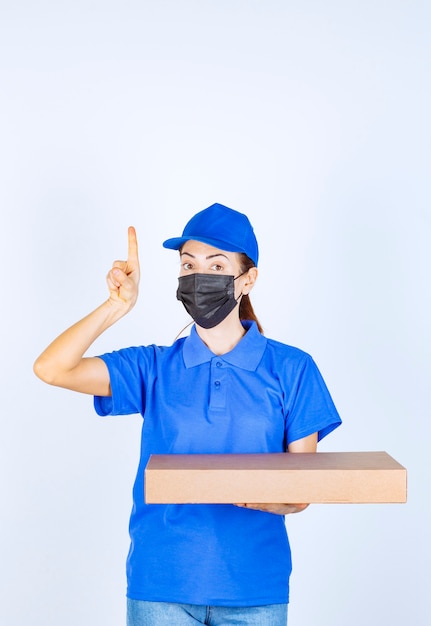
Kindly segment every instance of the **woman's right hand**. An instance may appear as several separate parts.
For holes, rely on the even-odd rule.
[[[133,307],[137,300],[140,275],[140,270],[138,254],[138,246],[135,228],[131,226],[128,230],[128,256],[127,261],[115,261],[107,276],[107,282],[109,290],[109,300],[111,304],[126,306],[126,313]]]

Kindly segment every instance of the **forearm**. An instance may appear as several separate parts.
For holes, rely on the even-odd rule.
[[[35,362],[34,367],[35,374],[45,382],[53,385],[69,387],[68,380],[70,375],[81,363],[84,355],[96,339],[107,329],[125,314],[124,308],[107,300],[95,310],[62,333],[45,349]]]

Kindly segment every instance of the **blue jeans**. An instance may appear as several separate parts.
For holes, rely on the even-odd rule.
[[[134,600],[127,598],[127,626],[195,626],[199,624],[210,626],[287,626],[287,604],[279,604],[251,607],[236,607],[210,606],[161,602],[151,602]]]

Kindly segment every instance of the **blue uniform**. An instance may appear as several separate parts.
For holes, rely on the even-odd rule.
[[[141,455],[133,492],[134,501],[130,523],[131,544],[127,562],[128,588],[127,594],[131,599],[210,605],[247,606],[287,603],[291,562],[290,550],[283,516],[226,505],[146,505],[144,501],[144,470],[151,454],[232,453],[269,453],[285,451],[289,443],[318,431],[320,439],[342,423],[318,369],[310,356],[302,351],[260,335],[255,322],[243,322],[247,332],[233,350],[221,356],[213,354],[200,338],[194,325],[189,336],[178,340],[170,347],[150,346],[129,348],[101,356],[109,369],[112,397],[95,397],[95,407],[100,416],[139,413],[143,416]]]

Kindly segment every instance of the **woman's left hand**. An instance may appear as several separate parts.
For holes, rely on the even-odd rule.
[[[301,512],[306,509],[310,505],[306,504],[291,504],[273,503],[271,504],[267,503],[263,504],[261,503],[257,504],[237,503],[234,505],[244,508],[251,509],[280,515],[284,515]]]
[[[256,510],[267,512],[280,515],[284,515],[301,512],[307,508],[310,504],[295,504],[273,503],[260,503],[256,504],[240,503],[235,503],[236,506]],[[291,442],[288,446],[288,453],[315,453],[317,448],[318,433],[316,432],[304,438]]]

